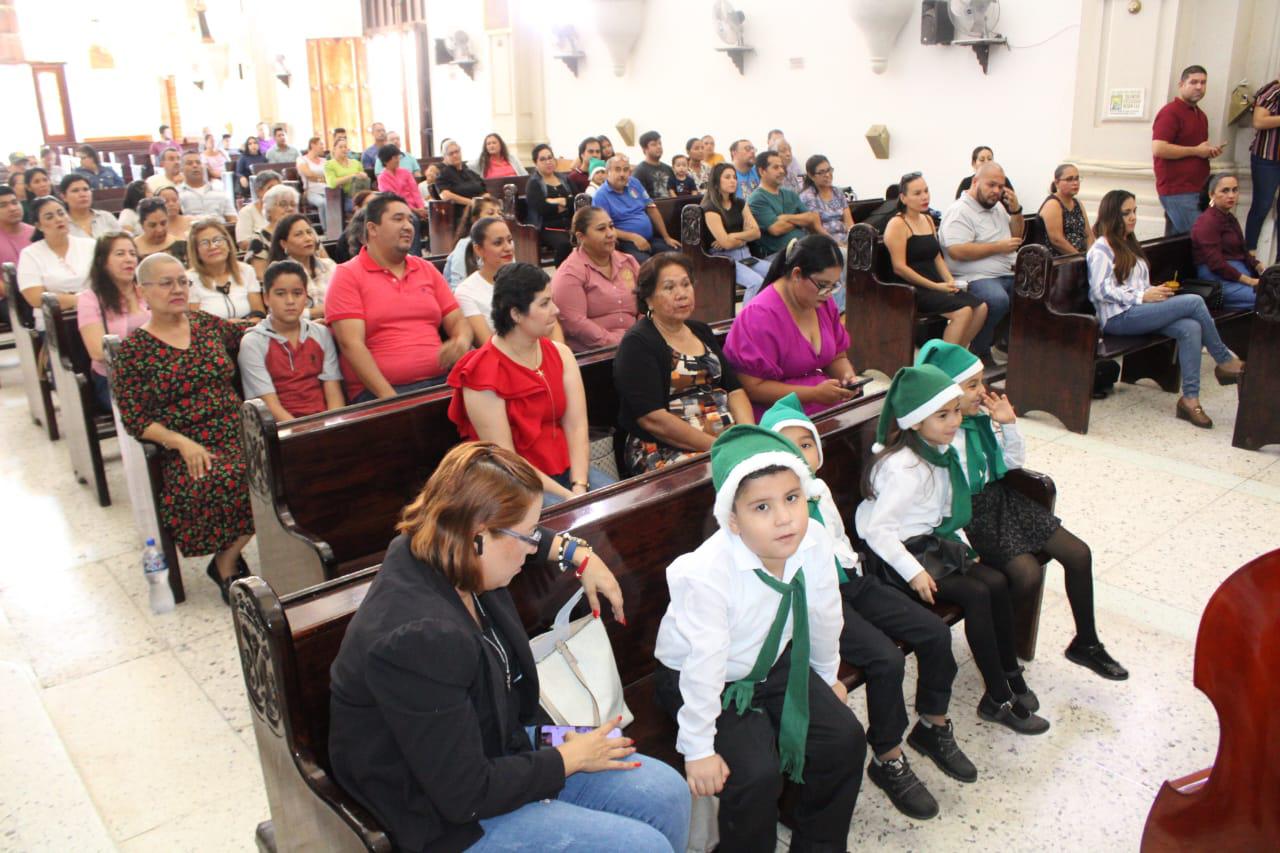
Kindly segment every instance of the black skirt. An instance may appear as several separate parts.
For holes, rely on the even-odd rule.
[[[1061,527],[1061,521],[1041,505],[1009,487],[1002,480],[987,484],[982,491],[972,496],[972,521],[965,529],[967,537],[983,563],[1001,569],[1014,558],[1023,554],[1036,554],[1042,550],[1050,537]]]
[[[953,293],[917,286],[915,288],[915,300],[917,308],[922,314],[946,314],[968,307],[975,308],[983,303],[979,298],[963,290]]]
[[[943,538],[933,534],[921,534],[904,540],[903,545],[920,563],[924,569],[935,581],[957,572],[963,574],[967,572],[970,561],[967,547],[963,542]],[[877,576],[886,583],[915,596],[914,592],[896,569],[871,549],[867,549],[864,561],[865,570],[868,574]]]

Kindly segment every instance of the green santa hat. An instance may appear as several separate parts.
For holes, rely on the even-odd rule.
[[[921,349],[916,359],[915,366],[932,365],[940,369],[958,385],[977,375],[983,372],[982,362],[966,348],[938,339],[934,339],[927,342]]]
[[[733,509],[734,498],[742,481],[751,474],[764,468],[779,466],[791,469],[799,477],[806,498],[814,496],[815,484],[807,463],[799,449],[789,440],[780,434],[760,426],[739,424],[731,427],[716,438],[710,450],[713,484],[716,491],[714,515],[721,528],[728,529],[728,521]]]
[[[932,365],[900,368],[893,378],[883,406],[877,428],[876,444],[884,446],[891,423],[895,421],[900,429],[909,429],[940,409],[943,405],[964,395],[959,386],[942,370]]]
[[[758,425],[778,433],[785,427],[802,427],[812,434],[818,453],[818,464],[820,468],[823,460],[822,445],[816,426],[805,412],[797,394],[790,393],[780,399],[764,413]]]

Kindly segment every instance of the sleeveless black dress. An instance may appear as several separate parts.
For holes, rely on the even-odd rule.
[[[941,246],[933,230],[926,234],[918,234],[911,230],[911,224],[903,217],[910,233],[906,246],[906,264],[919,275],[931,281],[940,282],[944,281],[936,267],[936,258],[941,254]],[[951,293],[918,286],[914,287],[917,309],[923,314],[945,314],[967,307],[975,307],[981,304],[981,300],[965,291]]]

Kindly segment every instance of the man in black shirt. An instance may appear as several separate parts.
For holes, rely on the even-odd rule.
[[[650,130],[641,135],[638,141],[646,159],[634,169],[633,175],[641,184],[653,200],[670,197],[669,181],[675,178],[672,168],[661,161],[663,148],[660,135],[655,131]]]

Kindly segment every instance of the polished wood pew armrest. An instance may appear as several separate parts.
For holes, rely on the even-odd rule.
[[[1025,468],[1008,470],[1004,479],[1008,487],[1039,504],[1052,513],[1056,503],[1056,486],[1053,480],[1047,475]]]

